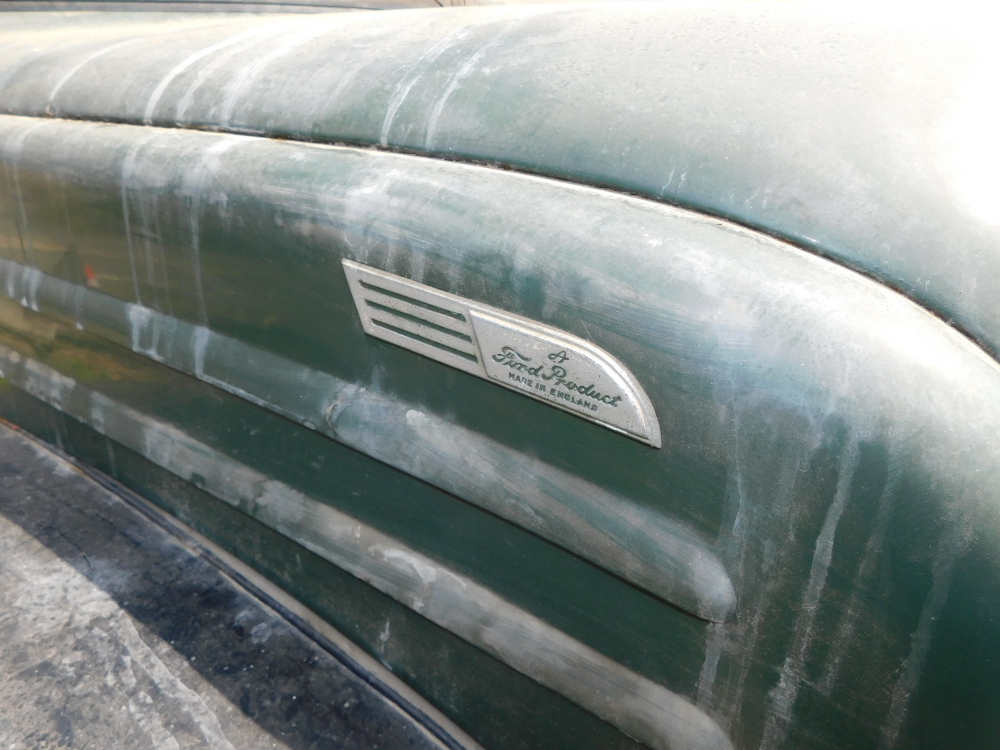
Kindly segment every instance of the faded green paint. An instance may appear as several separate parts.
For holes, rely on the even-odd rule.
[[[1000,272],[995,264],[998,229],[991,99],[998,67],[990,8],[832,8],[800,3],[707,6],[648,3],[633,6],[468,8],[251,20],[240,18],[106,15],[103,25],[91,17],[18,16],[0,40],[0,111],[197,128],[376,146],[503,165],[645,195],[758,227],[882,279],[963,328],[997,354],[1000,350]]]
[[[124,350],[119,358],[153,387],[141,389],[105,378],[88,382],[89,386],[154,417],[185,426],[187,432],[211,440],[233,458],[366,521],[375,521],[389,533],[419,549],[451,552],[437,558],[471,574],[518,604],[526,602],[550,622],[651,675],[673,667],[658,638],[656,632],[673,617],[687,633],[679,639],[695,649],[702,629],[696,621],[626,587],[591,567],[490,516],[481,513],[395,471],[243,401],[158,366]],[[615,730],[460,640],[330,564],[200,490],[197,482],[187,483],[10,385],[1,396],[3,415],[118,479],[177,515],[279,583],[470,728],[487,747],[536,748],[541,742],[568,749],[582,747],[633,748],[634,744]],[[49,362],[61,352],[100,361],[107,346],[101,340],[66,327],[58,337],[58,348],[49,356],[23,337],[2,334],[2,344]],[[380,640],[388,621],[391,640]],[[535,565],[544,565],[546,576],[537,576]],[[217,425],[229,425],[221,436]],[[512,559],[510,549],[523,551]]]
[[[606,656],[695,702],[727,729],[736,748],[940,747],[943,742],[989,748],[1000,729],[990,703],[1000,699],[998,587],[1000,367],[971,342],[910,301],[865,277],[759,234],[649,201],[496,170],[410,156],[186,131],[2,117],[0,138],[7,181],[0,180],[0,256],[69,283],[61,298],[37,296],[46,278],[19,270],[11,296],[46,317],[2,307],[5,342],[139,411],[181,426],[208,446],[353,516],[477,581]],[[311,395],[305,385],[254,394],[265,409],[152,362],[174,343],[168,325],[121,331],[122,302],[138,303],[136,322],[154,310],[359,387],[578,478],[691,530],[722,560],[734,584],[737,608],[727,624],[707,624],[508,523],[268,410]],[[418,617],[313,560],[303,551],[128,454],[116,474],[248,558],[377,654],[386,611],[409,624],[386,660],[490,747],[612,747],[612,730]],[[636,375],[654,403],[664,436],[660,452],[363,334],[339,263],[345,257],[569,331],[610,351]],[[315,135],[371,141],[409,79],[375,75],[424,53],[427,71],[393,111],[386,145],[401,145],[447,87],[457,67],[426,55],[433,31],[462,18],[507,19],[551,42],[538,24],[570,24],[590,11],[504,11],[412,17],[412,30],[392,32],[402,14],[381,22],[329,20],[311,31],[317,56],[331,33],[369,44],[377,38],[411,46],[411,57],[370,59],[318,123]],[[109,470],[106,441],[69,420],[51,418],[7,386],[4,413],[51,438]],[[232,128],[280,101],[294,131],[313,104],[285,102],[274,81],[292,81],[271,71],[232,98]],[[614,182],[594,143],[572,147],[601,174],[563,169],[569,156],[514,131],[491,144],[526,143],[526,167]],[[103,64],[81,69],[56,111],[116,116],[115,92],[90,86]],[[457,113],[442,107],[439,151],[482,120],[503,131],[498,107],[472,111],[456,83]],[[880,225],[842,222],[827,204],[822,250],[835,254],[876,241]],[[167,112],[203,71],[193,65],[175,79],[135,76],[124,100],[146,102],[159,81]],[[173,35],[148,64],[162,74],[230,29]],[[30,109],[30,79],[66,69],[34,60],[0,89],[10,110]],[[211,375],[224,386],[250,381],[259,361],[231,360]],[[203,111],[229,106],[222,84],[204,89]],[[496,102],[537,102],[538,91],[495,90]],[[639,160],[657,174],[677,152],[666,147]],[[712,192],[734,173],[709,169],[700,189]],[[448,38],[467,53],[484,26]],[[505,45],[477,46],[474,73]],[[990,324],[974,294],[963,320]],[[110,377],[101,350],[123,364],[123,377]],[[380,458],[418,474],[400,450]],[[502,80],[537,80],[507,64]],[[772,231],[796,234],[776,219]],[[90,278],[92,296],[75,293]]]

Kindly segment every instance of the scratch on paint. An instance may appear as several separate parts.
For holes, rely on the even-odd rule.
[[[94,61],[118,48],[142,38],[143,37],[131,37],[97,50],[88,55],[64,74],[49,93],[45,110],[46,114],[52,115],[54,112],[53,106],[55,98],[67,82],[74,76],[84,67]]]
[[[907,712],[909,702],[920,681],[935,624],[946,601],[955,562],[967,546],[967,532],[962,518],[951,518],[939,542],[932,571],[932,583],[924,604],[916,629],[911,637],[911,649],[902,667],[902,673],[893,689],[890,707],[884,724],[881,729],[881,750],[890,750],[896,746]]]
[[[425,73],[428,68],[448,49],[471,32],[471,27],[461,27],[446,36],[434,45],[413,65],[411,75],[398,83],[388,104],[380,135],[380,144],[384,147],[388,145],[388,136],[393,122],[400,107],[414,86]]]
[[[147,102],[143,117],[144,125],[152,125],[155,109],[169,85],[180,75],[194,64],[213,53],[257,36],[273,35],[279,32],[269,27],[255,27],[203,49],[189,56],[173,67],[154,89]]]
[[[881,495],[871,536],[869,537],[851,596],[831,647],[831,654],[825,675],[818,688],[829,696],[835,683],[861,610],[861,595],[874,572],[882,549],[885,536],[894,505],[895,493],[899,478],[899,471],[894,467],[887,478],[885,486]]]
[[[438,122],[448,101],[454,92],[471,72],[474,67],[490,49],[494,47],[516,26],[526,19],[520,19],[508,23],[496,36],[470,56],[459,68],[450,80],[448,85],[434,106],[429,116],[425,141],[425,148],[429,150],[433,149]]]
[[[783,741],[792,717],[800,684],[805,678],[805,661],[812,639],[814,625],[832,557],[836,530],[850,494],[855,464],[858,456],[857,440],[853,438],[845,448],[835,495],[829,507],[821,530],[817,538],[808,583],[796,617],[792,644],[786,657],[777,686],[770,691],[771,705],[761,745],[762,750],[778,747]]]

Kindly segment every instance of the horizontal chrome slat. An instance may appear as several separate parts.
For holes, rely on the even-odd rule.
[[[452,326],[447,326],[438,324],[400,308],[402,304],[397,301],[395,305],[390,305],[374,299],[365,299],[366,305],[374,311],[380,311],[387,314],[392,318],[397,318],[407,320],[417,325],[426,327],[453,338],[454,340],[461,341],[471,344],[473,340],[471,330],[467,333],[456,329]]]
[[[412,298],[394,289],[390,289],[387,283],[384,288],[361,281],[359,285],[364,289],[364,298],[423,319],[440,326],[465,332],[471,334],[471,328],[468,321],[468,317],[461,311],[453,311]]]
[[[471,336],[460,337],[451,332],[443,333],[439,327],[432,327],[420,322],[415,322],[412,318],[404,317],[384,308],[369,307],[368,313],[373,323],[379,324],[388,330],[401,331],[412,335],[418,339],[440,345],[447,350],[460,352],[471,356],[473,362],[478,359],[476,350],[472,345]]]

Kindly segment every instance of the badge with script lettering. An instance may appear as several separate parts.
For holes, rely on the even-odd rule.
[[[343,266],[366,333],[585,418],[657,448],[661,445],[660,428],[651,402],[631,372],[606,351],[585,340],[564,331],[354,262],[343,260]]]

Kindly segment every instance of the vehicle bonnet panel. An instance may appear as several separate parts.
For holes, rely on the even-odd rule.
[[[2,112],[200,128],[374,146],[503,165],[630,192],[699,209],[776,235],[874,276],[950,321],[996,355],[1000,350],[1000,267],[997,263],[996,161],[990,91],[999,69],[989,11],[863,9],[805,4],[714,4],[709,6],[647,3],[608,7],[515,7],[409,11],[199,22],[169,17],[129,22],[110,14],[99,38],[80,39],[76,26],[92,34],[94,18],[37,15],[10,24],[0,43],[0,106]]]
[[[1000,426],[1000,370],[980,348],[909,300],[866,277],[757,232],[652,201],[501,170],[370,150],[161,128],[2,116],[0,136],[6,179],[0,183],[0,319],[8,330],[0,350],[4,377],[34,398],[366,582],[441,628],[653,747],[841,746],[920,741],[920,720],[907,712],[910,699],[960,701],[963,695],[923,672],[960,662],[977,691],[1000,690],[981,656],[999,626],[993,615],[980,617],[963,641],[934,639],[935,623],[976,608],[977,595],[996,590],[996,435]],[[660,449],[365,333],[343,269],[345,259],[565,333],[607,351],[642,385],[660,425]],[[357,453],[385,490],[339,490]],[[377,651],[377,632],[359,636]],[[462,724],[462,707],[446,706]]]

